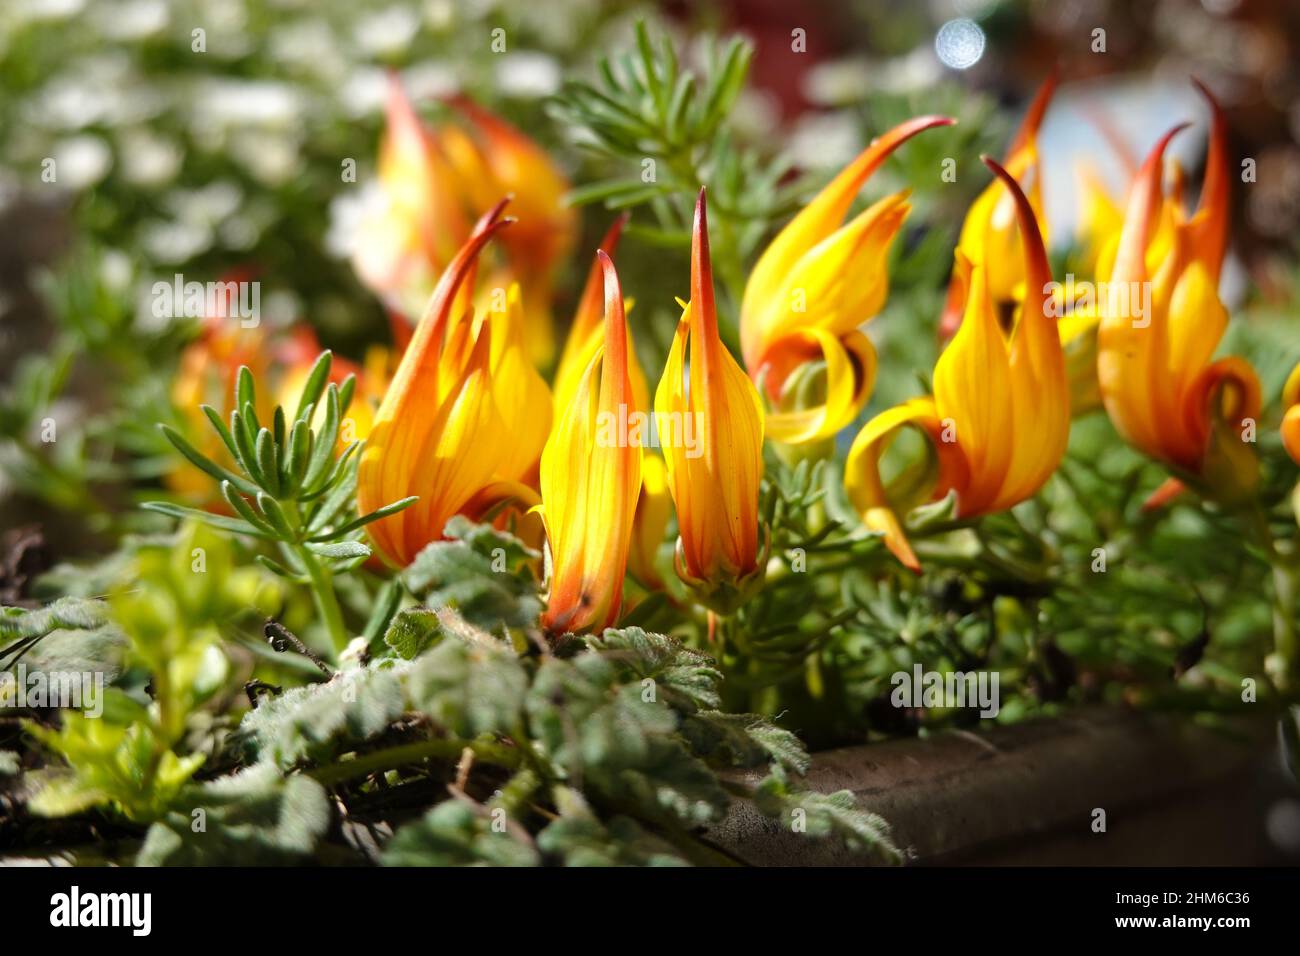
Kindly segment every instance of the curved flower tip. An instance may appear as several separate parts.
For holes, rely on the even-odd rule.
[[[367,526],[369,536],[386,559],[399,566],[407,565],[426,544],[439,539],[448,519],[459,512],[477,492],[492,481],[503,459],[499,443],[482,441],[482,435],[499,433],[503,426],[491,384],[491,325],[461,321],[452,311],[466,299],[461,293],[485,244],[513,221],[500,218],[503,202],[485,214],[441,276],[380,405],[358,466],[357,501],[362,513],[414,494],[420,498],[416,505]]]
[[[955,122],[947,117],[927,116],[904,122],[875,140],[782,229],[760,257],[747,282],[742,303],[740,324],[742,352],[751,377],[762,385],[776,406],[767,423],[771,439],[794,444],[829,438],[850,422],[865,403],[873,383],[876,354],[858,328],[883,307],[888,291],[887,259],[889,247],[909,210],[905,192],[884,198],[844,225],[843,220],[863,184],[894,150],[921,131]],[[825,363],[825,381],[820,394],[802,398],[797,394],[808,376],[796,373],[810,363]]]
[[[969,261],[985,269],[989,292],[1000,308],[1019,306],[1026,282],[1022,268],[1021,237],[1017,216],[1013,214],[1014,198],[999,177],[986,187],[972,205],[963,223],[957,248]],[[1039,87],[1006,154],[1004,165],[1011,175],[1026,191],[1041,233],[1045,231],[1037,141],[1037,136],[1058,81],[1058,70],[1054,68]],[[962,319],[964,303],[959,285],[954,274],[939,326],[939,341],[947,341],[955,332]]]
[[[588,363],[568,405],[560,415],[543,452],[540,466],[541,508],[551,555],[551,586],[542,624],[549,633],[593,630],[613,625],[619,614],[634,518],[642,480],[642,447],[621,425],[627,422],[631,388],[628,372],[630,345],[620,285],[612,260],[602,249],[596,253],[604,281],[604,341]]]
[[[867,526],[884,534],[885,543],[904,565],[916,571],[920,564],[904,533],[903,516],[915,507],[954,494],[956,515],[965,518],[1006,510],[1036,493],[1058,465],[1067,445],[1069,426],[1069,385],[1054,313],[1048,307],[1050,274],[1041,236],[1030,202],[1010,173],[986,157],[985,162],[1010,192],[1022,237],[1022,264],[1027,290],[1019,320],[1009,332],[1004,329],[988,283],[987,269],[958,252],[955,279],[964,308],[964,319],[934,368],[934,397],[914,400],[880,414],[867,423],[853,442],[846,464],[845,485],[851,501]],[[935,452],[887,483],[881,478],[880,460],[894,438],[903,427],[919,430]]]
[[[1217,284],[1228,240],[1229,200],[1229,181],[1226,119],[1221,106],[1213,94],[1200,80],[1193,78],[1192,82],[1207,101],[1211,112],[1211,120],[1203,182],[1197,208],[1187,225],[1193,255],[1203,263],[1212,280]]]
[[[1170,503],[1182,495],[1187,489],[1185,484],[1180,479],[1169,477],[1145,499],[1141,507],[1142,512],[1152,512],[1161,510]]]
[[[756,388],[722,343],[718,332],[709,249],[705,192],[701,189],[696,208],[692,243],[691,300],[684,308],[655,397],[655,417],[680,531],[677,566],[679,575],[724,614],[747,596],[747,587],[758,580],[762,571],[759,549],[758,493],[761,478],[764,416]]]
[[[554,400],[557,417],[566,408],[589,362],[602,343],[604,332],[603,269],[600,259],[593,258],[554,377]],[[632,384],[634,409],[645,413],[649,412],[649,393],[645,375],[634,355],[629,355],[629,374]],[[612,257],[616,250],[623,230],[631,215],[624,211],[609,227],[599,246],[606,255]]]
[[[1146,250],[1153,232],[1153,227],[1163,203],[1163,158],[1169,142],[1190,124],[1181,122],[1166,132],[1151,150],[1135,177],[1125,209],[1125,219],[1111,276],[1111,282],[1146,281],[1148,277],[1146,265]]]

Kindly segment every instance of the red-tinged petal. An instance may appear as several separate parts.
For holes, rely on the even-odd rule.
[[[1209,89],[1198,80],[1192,81],[1208,102],[1211,110],[1211,126],[1209,135],[1205,171],[1197,210],[1187,225],[1191,238],[1193,253],[1205,266],[1213,281],[1217,285],[1228,238],[1228,226],[1229,180],[1226,119],[1220,105]]]
[[[1159,487],[1148,496],[1141,506],[1142,512],[1152,512],[1161,510],[1174,500],[1187,491],[1186,485],[1180,479],[1169,477]]]
[[[1163,156],[1169,140],[1185,126],[1180,125],[1167,132],[1150,152],[1130,190],[1123,229],[1105,296],[1097,304],[1103,313],[1098,328],[1098,383],[1109,418],[1126,441],[1150,455],[1160,457],[1168,428],[1177,428],[1160,405],[1176,396],[1166,390],[1164,367],[1167,338],[1168,310],[1154,300],[1172,293],[1176,255],[1167,256],[1157,273],[1157,281],[1151,282],[1146,259],[1156,220],[1163,204],[1162,188]],[[1150,297],[1146,316],[1134,304],[1133,295],[1143,302],[1149,289]]]
[[[1051,287],[1050,266],[1032,206],[1014,178],[994,161],[985,157],[984,161],[1009,191],[1014,203],[1021,241],[1025,287],[1019,320],[1011,339],[1009,361],[1012,412],[1016,435],[1035,435],[1034,442],[1015,441],[1000,491],[988,506],[994,510],[1004,510],[1036,493],[1058,465],[1067,447],[1070,422],[1069,400],[1070,390]]]
[[[552,558],[551,591],[542,624],[552,633],[595,629],[611,625],[618,617],[635,510],[641,486],[642,447],[617,431],[614,423],[626,420],[631,393],[628,369],[630,347],[621,292],[613,263],[603,251],[596,252],[604,275],[605,303],[604,344],[591,359],[543,452],[540,473],[542,507]]]
[[[1059,67],[1054,66],[1037,91],[1007,152],[1009,158],[1024,149],[1034,147],[1037,135],[1048,106],[1053,96],[1059,80]]]
[[[417,470],[425,448],[441,439],[433,433],[443,419],[448,395],[461,394],[466,384],[444,360],[444,332],[460,289],[484,245],[512,220],[499,218],[502,206],[497,206],[478,223],[469,241],[461,248],[439,280],[379,408],[358,468],[357,504],[363,513],[413,494],[425,496],[424,484],[431,479]],[[401,563],[414,556],[407,546],[407,532],[415,507],[367,526],[372,538],[390,560]],[[434,502],[428,502],[426,515],[433,515]],[[423,535],[412,530],[412,541]],[[462,502],[453,502],[451,514]],[[440,527],[433,529],[435,537],[442,532]],[[438,502],[439,512],[447,502]]]
[[[513,194],[520,219],[520,227],[504,240],[511,251],[512,260],[529,271],[545,272],[568,252],[575,237],[578,213],[563,201],[571,185],[540,146],[508,122],[464,96],[451,96],[445,101],[464,117],[479,137],[483,147],[482,153],[497,189]]]
[[[1198,479],[1210,496],[1227,504],[1237,504],[1253,493],[1259,478],[1259,462],[1254,450],[1254,433],[1261,409],[1261,388],[1255,372],[1245,360],[1237,356],[1229,356],[1213,363],[1207,367],[1187,395],[1184,410],[1185,427],[1190,431],[1206,430],[1203,455],[1197,466]]]
[[[758,494],[762,471],[763,412],[756,388],[719,339],[710,260],[705,199],[702,190],[697,205],[692,249],[691,302],[685,307],[655,399],[656,420],[680,523],[679,568],[696,585],[732,585],[759,571],[758,524]]]
[[[1182,123],[1169,130],[1151,150],[1135,178],[1126,208],[1125,223],[1111,276],[1113,282],[1147,281],[1148,276],[1145,257],[1152,233],[1152,228],[1163,202],[1163,156],[1170,140],[1190,124]]]
[[[770,412],[766,417],[766,433],[774,441],[797,444],[831,438],[851,422],[866,403],[875,381],[877,364],[876,352],[869,339],[858,331],[837,338],[815,327],[793,337],[810,347],[801,353],[806,357],[819,357],[825,364],[825,400],[811,406]]]
[[[604,330],[603,286],[603,271],[600,261],[594,258],[592,262],[554,378],[554,400],[557,417],[568,404],[584,371],[603,340]],[[636,406],[639,410],[648,411],[649,401],[645,377],[635,356],[631,356],[630,374],[635,394]],[[611,257],[614,253],[630,214],[624,213],[614,220],[598,247]]]

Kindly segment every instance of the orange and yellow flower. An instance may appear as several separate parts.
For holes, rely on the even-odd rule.
[[[756,263],[744,291],[740,320],[742,352],[751,377],[764,388],[776,409],[767,419],[767,433],[775,441],[801,444],[828,438],[852,421],[867,399],[875,378],[875,349],[858,328],[882,309],[888,292],[887,256],[889,247],[909,210],[906,190],[880,200],[845,225],[841,225],[849,207],[867,179],[898,146],[925,129],[954,122],[948,118],[933,116],[909,120],[879,137],[821,191],[775,238]],[[824,399],[801,399],[802,373],[812,362],[825,364]]]
[[[1070,418],[1068,384],[1056,320],[1049,305],[1051,274],[1032,206],[1010,173],[986,157],[984,161],[1013,195],[1022,243],[1024,298],[1019,319],[1009,333],[1004,330],[985,266],[971,262],[957,250],[955,271],[965,311],[957,331],[935,365],[933,397],[917,398],[874,417],[855,438],[846,463],[846,490],[868,528],[883,533],[886,545],[910,570],[919,571],[921,567],[904,531],[901,516],[916,506],[954,493],[956,516],[966,518],[1006,510],[1035,494],[1058,465],[1067,444]],[[879,459],[903,426],[918,428],[934,447],[926,467],[909,469],[889,484],[882,479]]]
[[[412,507],[367,526],[372,540],[386,558],[397,565],[407,565],[426,544],[441,538],[447,519],[461,512],[475,518],[530,476],[549,427],[550,397],[544,383],[524,356],[517,289],[507,294],[508,308],[477,318],[468,306],[476,261],[487,242],[513,220],[500,218],[504,201],[479,220],[469,239],[445,270],[381,403],[358,467],[358,506],[363,513],[412,494],[420,498]]]
[[[387,299],[390,306],[408,314],[417,310],[435,279],[450,262],[469,234],[470,220],[459,180],[431,131],[422,123],[396,75],[390,75],[386,127],[379,149],[378,168],[379,189],[374,203],[365,210],[353,241],[353,266],[362,282]]]
[[[1019,307],[1025,295],[1024,255],[1014,198],[996,176],[972,205],[963,223],[957,249],[971,264],[983,267],[989,294],[998,310],[1006,312]],[[1037,143],[1038,132],[1057,83],[1057,74],[1054,70],[1039,88],[1002,163],[1028,197],[1044,246],[1049,242],[1042,201],[1042,180]],[[964,292],[959,275],[953,274],[944,313],[940,322],[940,338],[945,341],[954,333],[964,314]]]
[[[395,74],[390,79],[387,125],[380,151],[378,196],[365,209],[354,240],[354,265],[360,278],[402,314],[415,314],[428,296],[433,283],[468,237],[472,219],[486,212],[502,195],[511,195],[519,226],[500,238],[507,258],[488,285],[505,288],[517,280],[528,290],[525,335],[530,356],[540,364],[549,364],[554,351],[550,304],[556,268],[573,246],[577,223],[576,213],[563,202],[569,183],[538,145],[508,123],[462,95],[445,101],[459,119],[430,130],[419,118]]]
[[[541,509],[550,551],[550,595],[541,623],[549,633],[580,632],[611,626],[617,619],[621,608],[624,577],[641,481],[642,447],[623,435],[610,436],[610,422],[622,420],[633,397],[628,370],[631,350],[621,290],[613,263],[604,250],[596,253],[604,278],[605,339],[589,361],[567,407],[562,412],[541,456]]]
[[[759,551],[758,493],[763,467],[764,414],[759,393],[719,337],[708,241],[705,195],[701,189],[696,208],[692,243],[691,296],[683,311],[655,397],[655,416],[680,532],[676,561],[678,574],[716,610],[726,612],[745,596],[747,586],[761,578],[762,562]]]
[[[1125,222],[1124,201],[1113,199],[1093,170],[1086,166],[1079,170],[1082,222],[1078,238],[1080,246],[1078,266],[1095,281],[1076,286],[1076,292],[1105,289],[1111,282]],[[1096,295],[1085,295],[1067,303],[1063,296],[1058,305],[1064,314],[1059,324],[1071,381],[1072,409],[1076,416],[1104,406],[1097,375],[1098,359],[1098,332],[1103,306]],[[1171,161],[1171,182],[1168,201],[1161,204],[1146,251],[1147,272],[1153,272],[1169,257],[1184,207],[1185,176],[1177,161]],[[1133,187],[1139,167],[1103,116],[1093,119],[1127,170],[1128,190]],[[1217,103],[1204,87],[1196,84],[1210,104],[1213,116],[1212,151],[1221,150],[1223,141],[1223,119]],[[1178,492],[1182,486],[1171,479],[1171,484],[1147,504],[1155,505]],[[1223,178],[1216,169],[1215,179]]]
[[[1291,372],[1285,384],[1282,395],[1283,417],[1280,430],[1284,446],[1293,461],[1300,465],[1300,363]]]
[[[1205,178],[1197,210],[1188,218],[1174,201],[1165,199],[1162,188],[1163,156],[1168,142],[1183,126],[1175,127],[1158,142],[1139,171],[1130,194],[1108,288],[1130,294],[1099,297],[1098,382],[1108,415],[1124,440],[1174,470],[1176,478],[1219,500],[1233,501],[1252,490],[1258,478],[1258,460],[1245,437],[1261,409],[1260,382],[1248,363],[1236,355],[1210,361],[1227,325],[1228,315],[1216,292],[1227,240],[1227,158],[1223,116],[1211,97],[1214,113]],[[1166,248],[1153,248],[1164,214],[1174,217]],[[1133,307],[1134,293],[1139,294],[1141,307]]]

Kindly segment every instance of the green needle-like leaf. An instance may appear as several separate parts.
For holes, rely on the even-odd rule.
[[[271,494],[276,496],[280,494],[279,466],[276,445],[271,432],[263,427],[258,434],[255,445],[255,453],[263,485]]]
[[[314,542],[308,542],[306,546],[312,552],[328,558],[368,558],[371,553],[370,548],[362,542],[350,540],[324,543]]]
[[[296,493],[301,487],[301,483],[305,474],[312,446],[312,435],[308,421],[301,419],[295,422],[291,432],[287,453],[285,457],[283,476],[285,489],[291,493]]]
[[[292,541],[296,539],[297,535],[278,501],[264,492],[259,492],[256,497],[259,507],[269,523],[284,539]]]
[[[235,511],[249,523],[272,535],[276,534],[276,529],[265,519],[260,516],[256,512],[238,492],[229,481],[222,481],[221,487],[222,494]]]
[[[258,490],[256,486],[212,461],[192,447],[176,430],[166,425],[159,425],[160,429],[168,440],[184,457],[201,470],[218,481],[229,481],[238,488],[249,494],[254,494]]]
[[[215,409],[208,405],[204,404],[199,406],[221,439],[234,460],[238,461],[240,456],[231,433]]]
[[[251,370],[246,366],[241,365],[238,371],[236,391],[237,404],[239,408],[255,405],[255,384]]]
[[[401,511],[418,501],[418,496],[409,496],[373,511],[352,521],[337,529],[313,536],[309,541],[324,541],[343,536],[370,523]]]
[[[310,487],[299,497],[307,501],[329,490],[345,472],[351,459],[362,446],[363,442],[352,442],[344,451],[334,463],[332,468],[325,477],[323,481],[319,482],[319,487]]]
[[[254,559],[261,565],[277,575],[298,584],[308,584],[310,579],[306,575],[296,573],[266,555],[258,554]]]
[[[143,509],[182,519],[194,519],[223,530],[269,540],[272,536],[245,521],[167,502],[146,502],[141,505]]]
[[[339,402],[341,415],[349,409],[354,395],[357,380],[355,374],[349,374],[339,387]]]
[[[328,350],[324,350],[317,358],[309,374],[300,396],[295,415],[295,421],[310,421],[311,412],[324,390],[327,383],[332,364],[332,353]]]
[[[235,411],[231,413],[231,426],[230,430],[237,449],[239,462],[249,476],[255,483],[262,484],[262,477],[258,466],[254,443],[255,433],[250,434],[246,424],[246,420],[240,412]],[[257,489],[247,492],[253,494]]]
[[[337,439],[341,413],[338,389],[331,383],[326,390],[326,410],[325,419],[321,429],[314,434],[315,443],[302,484],[303,490],[307,492],[318,491],[318,481],[326,474]]]

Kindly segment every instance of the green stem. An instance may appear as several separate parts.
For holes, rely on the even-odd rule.
[[[1297,632],[1295,622],[1297,603],[1297,593],[1300,589],[1295,567],[1280,562],[1273,564],[1274,603],[1273,608],[1274,640],[1275,650],[1282,664],[1277,681],[1280,692],[1287,693],[1294,688],[1297,657]]]
[[[328,786],[381,771],[385,771],[431,758],[456,759],[467,748],[474,752],[475,757],[485,762],[511,768],[518,766],[521,758],[517,749],[494,743],[480,742],[469,743],[458,738],[425,740],[383,749],[309,771],[309,775],[323,785]]]
[[[302,541],[295,541],[290,543],[307,573],[316,609],[324,623],[332,645],[336,653],[345,649],[349,641],[349,636],[334,586],[332,573]],[[296,501],[283,501],[282,505],[295,530],[301,535],[302,520]]]
[[[1249,524],[1260,546],[1264,551],[1272,570],[1273,593],[1272,612],[1274,651],[1278,664],[1272,676],[1279,692],[1285,695],[1296,687],[1297,652],[1300,648],[1296,624],[1297,600],[1300,595],[1299,569],[1291,556],[1283,555],[1276,546],[1265,512],[1257,504],[1249,513]]]
[[[333,577],[330,571],[322,565],[315,554],[301,544],[295,546],[299,557],[308,575],[315,605],[325,625],[335,651],[341,651],[347,646],[349,638],[333,583]]]

